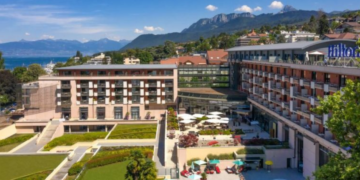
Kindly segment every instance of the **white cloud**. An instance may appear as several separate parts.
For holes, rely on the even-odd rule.
[[[215,6],[210,4],[211,5],[206,6],[206,9],[210,11],[214,11],[218,9],[219,8]]]
[[[55,37],[51,35],[47,35],[45,34],[41,36],[41,39],[54,39]]]
[[[259,6],[257,6],[257,7],[252,10],[254,11],[261,11],[263,9]]]
[[[27,32],[26,33],[25,31],[25,35],[28,36],[31,34]]]
[[[147,31],[163,31],[164,29],[160,27],[148,26],[144,26],[144,29]]]
[[[144,31],[139,29],[135,29],[134,32],[138,34],[140,34],[144,33]]]
[[[242,6],[234,10],[240,12],[247,12],[251,13],[253,11],[249,6],[245,5]]]
[[[281,9],[285,6],[281,3],[283,2],[278,1],[274,1],[268,6],[272,9]]]
[[[121,39],[121,37],[116,35],[112,35],[114,36],[106,36],[108,39],[116,41],[120,41]]]

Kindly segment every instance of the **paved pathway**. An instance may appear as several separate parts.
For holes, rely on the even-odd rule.
[[[36,144],[37,138],[35,138],[32,140],[27,144],[21,148],[13,152],[14,153],[16,154],[21,153],[35,153],[43,147],[46,143]]]
[[[81,146],[76,149],[71,161],[69,161],[66,163],[64,165],[55,175],[52,179],[53,180],[62,180],[64,176],[68,173],[68,171],[74,163],[75,163],[80,160],[80,158],[86,151],[89,147]]]

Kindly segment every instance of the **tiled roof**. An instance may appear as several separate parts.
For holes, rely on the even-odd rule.
[[[207,51],[207,57],[209,64],[219,64],[223,61],[227,62],[228,53],[229,52],[227,52],[223,49],[219,49],[215,50],[211,50]]]
[[[204,64],[206,64],[206,59],[205,59],[201,56],[180,56],[182,57],[175,58],[171,58],[163,60],[160,61],[160,64],[187,64],[185,63],[190,62],[195,65]]]
[[[345,22],[344,24],[349,26],[352,27],[360,27],[360,23],[356,22]]]
[[[357,35],[353,33],[342,33],[340,34],[325,34],[324,36],[328,37],[330,39],[356,39],[356,37]]]

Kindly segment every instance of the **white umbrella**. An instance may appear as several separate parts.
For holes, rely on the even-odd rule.
[[[221,117],[217,115],[206,115],[206,117],[216,119],[217,117],[217,119]]]
[[[211,120],[206,120],[206,122],[211,123],[228,123],[228,121],[226,121],[215,119],[209,119]]]
[[[195,122],[192,120],[185,119],[187,120],[178,121],[181,123],[187,124]]]
[[[224,113],[220,112],[214,111],[216,112],[211,112],[208,114],[215,115],[219,115]]]
[[[181,114],[177,116],[178,118],[187,119],[197,119],[192,116],[193,115],[188,114]]]
[[[192,116],[196,118],[201,118],[206,115],[203,114],[193,114]]]
[[[227,117],[223,118],[220,118],[220,120],[228,121],[231,120]]]

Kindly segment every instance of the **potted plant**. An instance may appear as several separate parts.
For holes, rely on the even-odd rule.
[[[204,171],[201,175],[201,180],[207,180],[207,175]]]

